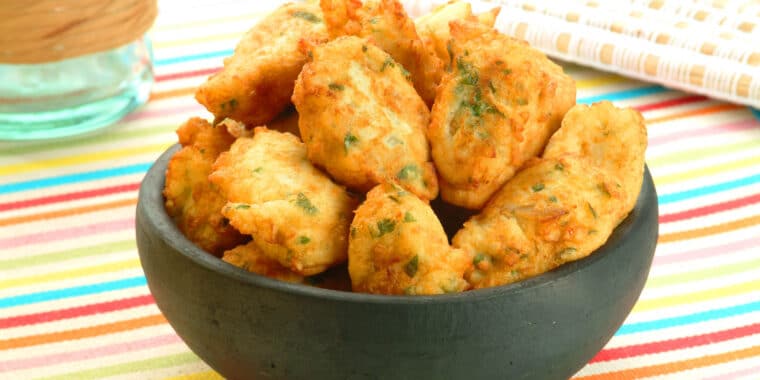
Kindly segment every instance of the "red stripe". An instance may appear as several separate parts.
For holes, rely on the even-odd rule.
[[[714,204],[670,214],[661,215],[659,218],[659,223],[665,223],[683,220],[707,215],[730,210],[756,203],[760,203],[760,194],[755,194],[750,196],[720,203]]]
[[[115,311],[153,304],[155,299],[149,294],[135,297],[69,308],[5,318],[0,318],[0,329],[29,325],[73,318],[90,315]]]
[[[158,75],[154,78],[156,82],[160,82],[170,80],[180,79],[190,77],[205,75],[210,75],[215,73],[221,69],[221,67],[215,67],[213,68],[203,69],[184,72],[179,72],[170,74]]]
[[[11,202],[5,203],[0,203],[0,212],[5,211],[62,202],[82,199],[107,195],[135,190],[139,189],[140,182],[112,186],[96,189],[60,194],[56,195]]]
[[[646,104],[634,107],[632,107],[640,112],[650,111],[664,108],[681,105],[697,102],[708,100],[708,98],[704,96],[698,95],[693,95],[674,99],[670,99],[658,102]]]
[[[652,354],[712,344],[760,333],[760,323],[754,324],[707,334],[680,338],[669,340],[654,342],[602,350],[590,362],[598,362],[616,360],[636,356]]]

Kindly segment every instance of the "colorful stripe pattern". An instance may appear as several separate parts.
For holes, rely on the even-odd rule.
[[[161,2],[161,14],[152,33],[155,46],[157,80],[151,102],[105,133],[67,141],[52,141],[34,145],[0,144],[0,379],[166,378],[189,379],[220,378],[182,343],[156,308],[140,268],[134,240],[134,206],[141,177],[158,155],[176,140],[174,129],[190,115],[209,116],[191,97],[192,89],[220,67],[222,58],[230,53],[237,39],[270,5],[231,0],[218,7],[208,0]],[[567,64],[565,69],[577,80],[579,103],[589,103],[603,99],[641,110],[648,122],[650,144],[646,159],[658,186],[661,236],[649,280],[637,306],[607,346],[577,374],[577,379],[680,378],[752,379],[760,373],[760,226],[760,116],[751,109]]]

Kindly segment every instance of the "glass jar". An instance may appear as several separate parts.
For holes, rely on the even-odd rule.
[[[88,0],[73,0],[69,3],[46,0],[40,1],[37,7],[23,6],[22,2],[11,0],[0,7],[0,15],[13,16],[0,30],[18,38],[14,43],[11,39],[0,50],[0,140],[30,140],[54,138],[89,132],[112,124],[140,105],[147,101],[153,80],[152,51],[146,31],[155,17],[155,0],[117,0],[104,7],[101,3]]]

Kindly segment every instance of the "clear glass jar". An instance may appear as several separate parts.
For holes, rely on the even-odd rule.
[[[139,40],[113,49],[52,62],[36,64],[0,64],[0,140],[29,140],[55,138],[88,132],[113,124],[135,108],[147,101],[153,80],[152,51],[149,40],[146,36]]]

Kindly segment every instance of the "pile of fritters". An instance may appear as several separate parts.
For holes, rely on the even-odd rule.
[[[452,1],[413,22],[397,0],[324,0],[284,5],[261,21],[245,35],[221,71],[199,87],[195,97],[216,117],[213,123],[193,117],[177,131],[182,148],[170,161],[166,175],[166,209],[184,234],[203,249],[229,263],[255,273],[285,281],[370,293],[419,295],[447,293],[507,284],[544,273],[566,262],[583,258],[599,248],[634,207],[642,182],[647,137],[643,119],[636,111],[616,108],[606,101],[589,106],[575,105],[575,83],[562,69],[528,44],[500,33],[493,28],[499,9],[475,16],[467,2]],[[443,202],[476,212],[450,241],[430,203],[439,193]]]

